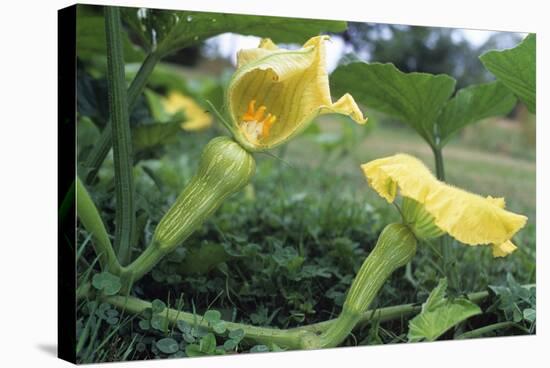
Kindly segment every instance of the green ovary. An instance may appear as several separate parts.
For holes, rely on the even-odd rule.
[[[242,189],[251,179],[255,171],[255,162],[253,157],[238,144],[228,137],[218,137],[209,142],[202,154],[198,171],[185,188],[172,206],[164,216],[157,227],[154,236],[154,243],[163,250],[168,251],[172,250],[180,244],[200,226],[214,211],[218,209],[226,198]]]
[[[407,264],[412,259],[416,252],[416,238],[408,226],[401,224],[391,224],[386,226],[380,235],[376,245],[362,265],[349,290],[340,315],[327,331],[320,336],[320,347],[334,347],[340,344],[349,334],[358,322],[361,316],[368,308],[385,282],[395,270]]]

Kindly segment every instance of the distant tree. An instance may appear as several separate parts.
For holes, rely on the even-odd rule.
[[[518,34],[506,32],[495,33],[480,47],[471,44],[460,29],[398,25],[350,22],[348,28],[342,35],[343,39],[347,42],[358,56],[368,61],[385,62],[392,62],[401,70],[405,72],[426,72],[435,74],[446,73],[457,79],[457,88],[461,88],[474,83],[482,83],[493,79],[492,75],[485,69],[477,57],[485,51],[492,48],[502,48],[514,46],[522,38]]]

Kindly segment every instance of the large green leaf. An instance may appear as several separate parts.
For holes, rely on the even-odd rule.
[[[77,39],[77,56],[82,59],[87,60],[99,55],[103,57],[107,54],[106,45],[105,26],[103,14],[100,7],[88,5],[77,5],[77,20],[76,25]],[[127,33],[123,33],[123,49],[125,62],[141,62],[144,58],[144,52],[132,44],[129,39]]]
[[[441,141],[440,146],[445,145],[452,136],[455,133],[467,125],[488,117],[498,115],[504,115],[511,111],[516,103],[516,99],[512,93],[499,81],[489,83],[469,86],[458,91],[456,95],[447,103],[437,121],[438,132],[436,133]]]
[[[475,304],[464,298],[458,298],[451,301],[445,298],[445,294],[447,287],[447,283],[446,279],[441,279],[438,285],[430,294],[427,300],[423,305],[421,313],[409,321],[409,328],[408,337],[409,341],[420,341],[424,340],[431,341],[435,340],[449,329],[468,318],[481,313],[481,309]]]
[[[340,32],[346,29],[347,23],[342,21],[316,20],[248,15],[213,13],[137,8],[125,8],[124,13],[124,18],[127,23],[140,37],[143,45],[149,50],[156,50],[162,54],[170,53],[182,48],[196,44],[207,38],[224,33],[229,32],[272,38],[274,42],[289,43],[302,43],[312,36],[317,35],[321,32]]]
[[[536,35],[530,34],[518,45],[514,48],[500,51],[495,50],[487,52],[479,57],[485,67],[492,73],[525,103],[530,112],[536,113]]]
[[[404,73],[400,71],[392,64],[355,62],[338,67],[331,76],[332,88],[336,96],[347,92],[351,93],[357,101],[370,108],[384,112],[410,125],[432,146],[436,144],[434,134],[434,126],[441,111],[454,91],[456,81],[448,75],[435,75],[424,73]]]

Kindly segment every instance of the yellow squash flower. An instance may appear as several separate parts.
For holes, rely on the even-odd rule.
[[[170,114],[175,114],[181,111],[185,114],[186,120],[181,123],[181,128],[186,131],[198,131],[206,129],[212,125],[213,119],[212,115],[199,105],[191,98],[177,91],[171,91],[163,102],[163,106],[166,112]]]
[[[290,50],[279,48],[269,39],[263,39],[258,48],[242,50],[237,54],[237,69],[229,84],[227,91],[227,101],[229,113],[236,139],[246,148],[252,151],[269,149],[285,142],[305,129],[314,118],[323,114],[335,113],[347,115],[360,124],[365,124],[366,120],[351,95],[346,94],[333,104],[331,99],[326,64],[324,43],[329,36],[320,36],[309,39],[299,50]]]
[[[425,165],[419,159],[402,153],[392,156],[375,160],[360,166],[369,184],[376,192],[390,203],[394,202],[398,192],[406,200],[411,200],[421,205],[423,214],[427,213],[433,223],[440,231],[439,235],[446,233],[461,242],[468,245],[492,245],[494,257],[503,257],[513,252],[517,248],[510,240],[526,223],[527,217],[504,210],[505,203],[503,198],[483,197],[449,185],[436,179]]]

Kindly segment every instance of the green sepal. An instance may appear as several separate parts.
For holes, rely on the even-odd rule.
[[[411,230],[418,240],[427,240],[437,238],[445,234],[446,233],[435,224],[435,218],[428,212],[421,203],[411,198],[404,197],[402,203],[401,212],[405,223]]]

